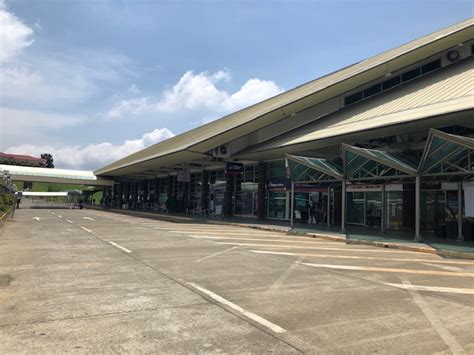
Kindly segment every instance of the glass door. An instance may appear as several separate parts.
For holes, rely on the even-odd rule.
[[[347,192],[347,224],[365,225],[365,192]]]
[[[432,230],[434,225],[441,224],[445,224],[445,219],[446,197],[445,191],[421,191],[421,218],[422,228],[425,230]]]
[[[402,228],[402,222],[403,222],[402,218],[403,214],[402,215],[403,201],[403,193],[400,191],[389,191],[387,193],[386,216],[386,229],[398,230]]]
[[[366,205],[365,212],[366,210],[365,222],[365,226],[374,227],[381,227],[382,209],[381,192],[366,192]]]
[[[288,219],[288,197],[289,193],[285,191],[280,192],[278,191],[269,191],[268,196],[267,211],[268,211],[267,215],[269,219],[280,219],[284,220]]]

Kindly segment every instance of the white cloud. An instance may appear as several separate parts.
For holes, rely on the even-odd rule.
[[[83,103],[87,100],[99,97],[105,89],[114,87],[118,83],[125,78],[134,76],[134,72],[130,69],[132,65],[126,57],[114,53],[87,51],[89,50],[79,50],[71,52],[49,55],[39,54],[20,63],[10,63],[0,67],[1,84],[0,85],[2,104],[10,106],[36,108],[54,107],[59,108]]]
[[[207,110],[217,114],[226,114],[246,107],[276,95],[284,91],[274,82],[256,78],[248,80],[240,89],[233,93],[218,88],[217,85],[222,80],[229,81],[231,77],[230,73],[226,70],[222,70],[210,75],[205,72],[195,74],[191,71],[186,72],[172,89],[166,91],[162,98],[157,105],[157,110],[164,112],[175,112],[181,110]]]
[[[154,144],[174,136],[172,132],[166,128],[161,128],[145,134],[140,139],[128,140],[121,144],[117,145],[107,142],[96,144],[92,144],[82,147],[78,145],[57,147],[49,145],[29,145],[29,144],[11,147],[6,150],[7,153],[27,154],[35,156],[38,156],[42,153],[52,153],[56,168],[87,169],[93,170],[126,156]]]
[[[275,82],[255,78],[247,81],[238,91],[231,95],[223,102],[221,104],[219,110],[225,112],[231,112],[249,106],[274,96],[283,92],[284,90],[278,86]]]
[[[149,97],[135,98],[119,102],[105,114],[109,118],[119,118],[129,116],[134,116],[155,111],[161,113],[172,114],[181,111],[191,111],[200,113],[205,117],[217,117],[238,110],[276,95],[284,91],[275,82],[256,78],[248,80],[240,89],[233,93],[218,88],[219,82],[231,80],[231,73],[227,70],[221,70],[212,74],[205,72],[196,74],[192,71],[187,71],[171,89],[165,91],[158,103]]]
[[[149,97],[144,97],[140,98],[120,101],[116,106],[111,109],[106,113],[106,117],[112,119],[119,118],[127,116],[136,116],[146,111],[151,109],[152,105]]]
[[[30,38],[33,34],[33,30],[25,24],[13,14],[7,11],[4,1],[0,1],[0,26],[1,30],[0,35],[0,63],[4,63],[11,60],[26,47],[30,46],[34,41]]]
[[[178,82],[172,89],[165,92],[162,99],[157,103],[156,110],[163,112],[173,112],[184,109],[190,110],[207,109],[215,110],[221,102],[225,101],[228,95],[227,92],[217,89],[216,84],[228,76],[220,72],[210,75],[205,72],[194,75],[193,71],[188,71],[182,76]]]
[[[88,117],[80,115],[71,115],[22,109],[16,109],[4,107],[0,107],[0,148],[27,141],[31,143],[45,141],[47,136],[61,129],[75,126],[85,121]]]

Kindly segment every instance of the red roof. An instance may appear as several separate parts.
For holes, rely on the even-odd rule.
[[[0,152],[0,158],[9,158],[17,160],[36,161],[45,161],[45,159],[33,157],[34,156],[25,155],[13,154],[9,154]]]

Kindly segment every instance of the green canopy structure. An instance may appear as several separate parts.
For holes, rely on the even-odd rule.
[[[335,181],[339,181],[343,179],[343,169],[333,162],[325,159],[288,155],[287,153],[286,158],[287,164],[293,181],[297,183],[330,183]]]
[[[419,167],[419,173],[422,178],[428,177],[433,178],[441,177],[450,180],[459,180],[472,178],[474,175],[474,139],[469,137],[461,136],[450,134],[433,129],[431,129],[429,133],[422,157]]]
[[[342,181],[344,176],[342,168],[337,164],[329,160],[318,158],[298,156],[286,154],[286,165],[290,173],[292,181],[292,196],[294,195],[294,183],[315,183],[328,185],[328,212],[330,209],[330,203],[331,185],[335,182]],[[291,202],[290,217],[291,224],[293,227],[294,198],[292,197]],[[327,225],[330,226],[330,216],[327,212]]]
[[[432,129],[429,132],[420,163],[416,166],[400,157],[385,151],[356,147],[346,144],[341,144],[342,167],[332,161],[325,159],[310,157],[286,155],[286,161],[293,183],[315,183],[331,185],[336,182],[340,182],[342,186],[341,204],[345,207],[346,182],[354,183],[361,182],[382,183],[382,231],[384,226],[385,183],[396,181],[415,181],[415,240],[421,241],[420,228],[420,208],[421,180],[452,181],[458,181],[458,210],[462,211],[462,181],[474,179],[474,138],[451,134]],[[458,214],[458,240],[463,240],[462,231],[462,214]],[[345,208],[343,207],[341,214],[341,230],[345,232]]]
[[[341,149],[344,162],[345,176],[348,181],[368,181],[387,180],[394,179],[398,180],[415,177],[417,174],[417,169],[409,163],[396,156],[386,152],[378,150],[356,147],[345,144],[342,144]]]

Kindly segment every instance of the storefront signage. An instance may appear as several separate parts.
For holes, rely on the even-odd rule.
[[[327,192],[328,190],[328,188],[326,187],[322,187],[318,185],[302,184],[295,184],[295,192]]]
[[[244,166],[243,163],[233,162],[226,162],[225,167],[225,173],[228,174],[242,174],[244,170]]]
[[[267,185],[268,190],[274,190],[272,191],[279,190],[287,190],[291,189],[291,179],[275,179],[268,182]]]
[[[356,185],[351,185],[347,186],[347,190],[348,192],[367,191],[381,191],[381,185],[377,184],[354,184]]]
[[[347,188],[347,192],[359,192],[357,191],[363,192],[378,191],[382,191],[382,185],[378,184],[354,184],[352,185],[348,185]],[[403,184],[389,184],[385,185],[385,190],[388,191],[403,191]]]

